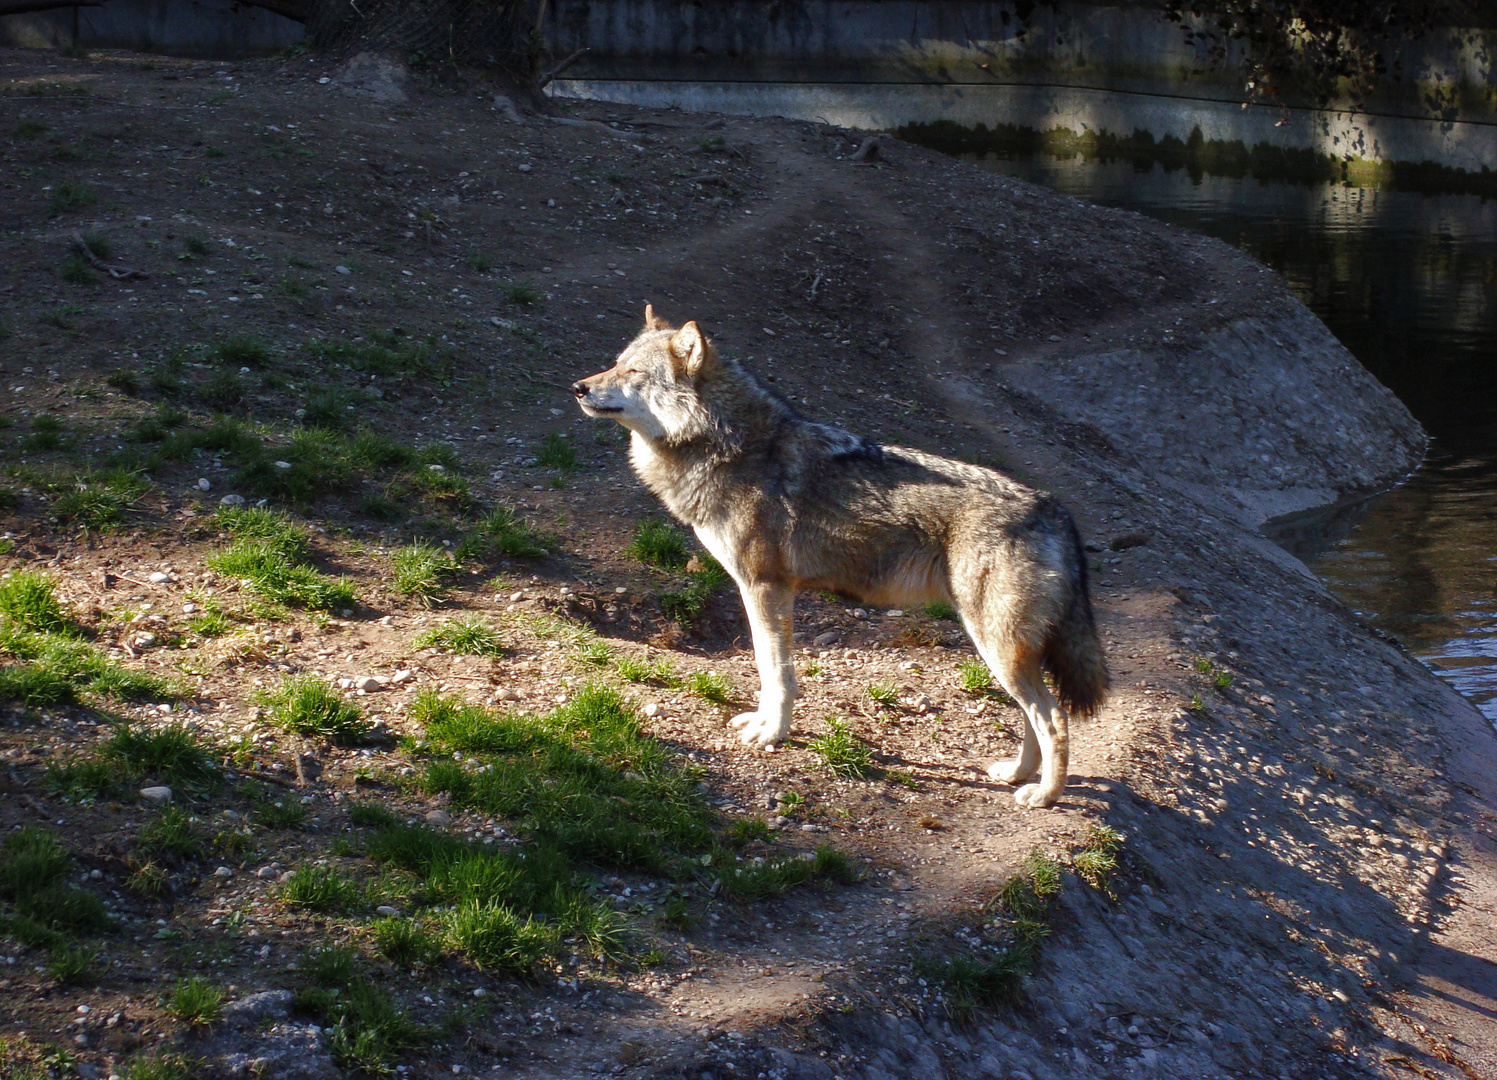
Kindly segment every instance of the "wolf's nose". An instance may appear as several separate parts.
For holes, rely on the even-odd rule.
[[[571,389],[575,396],[579,399],[584,398],[588,393],[588,388],[583,382],[577,381],[572,384]]]

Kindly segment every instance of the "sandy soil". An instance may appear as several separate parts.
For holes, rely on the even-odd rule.
[[[814,125],[572,104],[568,124],[508,112],[482,84],[382,101],[311,59],[236,65],[10,52],[0,57],[3,374],[10,565],[47,568],[81,617],[128,662],[188,679],[192,694],[169,718],[152,705],[113,712],[154,724],[186,717],[218,740],[249,739],[238,769],[308,804],[307,830],[258,835],[251,851],[187,868],[159,901],[123,891],[130,841],[151,811],[128,802],[70,805],[48,796],[43,770],[108,733],[91,709],[12,710],[1,732],[4,828],[50,821],[122,921],[97,982],[62,987],[42,972],[40,953],[6,941],[4,1035],[64,1044],[93,1076],[142,1047],[179,1045],[222,1072],[231,1053],[277,1057],[266,1075],[337,1075],[317,1032],[290,1019],[267,1031],[191,1030],[162,1013],[161,996],[184,974],[205,973],[237,997],[289,985],[309,943],[368,939],[360,921],[297,915],[275,901],[278,875],[332,850],[351,798],[374,795],[416,816],[444,809],[403,784],[400,749],[311,746],[266,727],[251,695],[293,671],[351,678],[391,674],[540,712],[597,674],[568,660],[525,616],[552,611],[595,629],[619,656],[666,657],[680,673],[719,672],[744,699],[755,686],[737,598],[725,594],[687,631],[664,618],[658,596],[681,582],[626,555],[636,523],[659,512],[628,471],[617,434],[576,417],[565,386],[609,364],[649,301],[671,319],[693,319],[810,414],[880,438],[995,464],[1066,499],[1095,552],[1098,612],[1118,688],[1102,717],[1076,732],[1071,788],[1054,812],[1021,812],[982,769],[1013,746],[1014,712],[959,685],[967,644],[950,621],[805,596],[796,616],[805,691],[795,744],[769,756],[737,747],[722,708],[682,689],[630,686],[655,735],[705,771],[709,795],[724,815],[772,818],[776,830],[751,853],[802,850],[829,839],[859,859],[861,882],[742,906],[703,894],[700,924],[680,933],[654,926],[650,881],[599,874],[599,887],[639,915],[665,959],[653,968],[566,966],[514,983],[447,960],[420,974],[380,973],[420,1019],[439,1020],[482,989],[485,1009],[401,1061],[401,1075],[788,1077],[1495,1076],[1492,735],[1473,710],[1391,642],[1379,639],[1254,529],[1264,518],[1397,480],[1419,460],[1418,427],[1270,274],[1223,245],[977,171],[893,141],[870,163],[850,161],[857,137]],[[83,468],[167,399],[150,378],[166,354],[191,347],[174,402],[198,415],[213,344],[248,332],[275,346],[274,370],[248,371],[234,413],[284,440],[317,388],[343,387],[360,423],[410,444],[450,443],[478,504],[509,502],[562,540],[550,558],[474,569],[433,610],[390,589],[390,552],[414,536],[457,542],[469,521],[463,508],[406,497],[392,522],[369,516],[373,480],[304,508],[322,567],[350,576],[362,603],[347,616],[253,621],[229,641],[198,642],[185,630],[189,587],[235,606],[245,598],[203,563],[222,541],[210,518],[236,467],[211,454],[159,469],[122,530],[78,535],[53,520],[28,471]],[[1101,822],[1125,835],[1114,900],[1070,876],[1022,1005],[956,1015],[918,961],[978,948],[994,894],[1033,849],[1068,859]],[[319,362],[307,345],[399,328],[449,351],[449,371],[381,380]],[[412,636],[457,611],[489,619],[508,647],[496,661],[412,649]],[[805,746],[839,716],[873,747],[879,779],[838,781]],[[74,284],[60,275],[76,232],[107,234],[112,263],[150,276]],[[409,734],[408,689],[382,689],[357,700],[394,734]],[[568,474],[533,463],[546,435],[564,432],[581,466]],[[63,418],[62,447],[26,441],[40,413]],[[479,837],[505,824],[458,812],[443,826]],[[296,789],[295,758],[315,753],[322,776]]]

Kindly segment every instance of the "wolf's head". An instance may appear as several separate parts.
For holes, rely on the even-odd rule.
[[[650,305],[646,305],[644,330],[621,352],[613,368],[573,383],[572,389],[583,411],[590,416],[614,419],[645,439],[670,443],[682,443],[708,431],[713,421],[702,395],[703,386],[721,372],[723,364],[695,320],[677,330],[658,318]]]

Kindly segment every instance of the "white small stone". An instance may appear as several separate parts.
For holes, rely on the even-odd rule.
[[[518,171],[524,173],[528,173],[532,171],[532,166],[529,164],[522,164],[518,166]]]
[[[349,267],[340,264],[340,265],[335,266],[335,272],[346,275],[351,274],[351,271]]]
[[[894,618],[903,617],[905,613],[902,609],[891,609],[885,612],[887,617]]]
[[[262,879],[268,879],[276,876],[276,870],[270,866],[262,866],[255,871],[255,877]]]
[[[218,866],[214,872],[214,876],[221,879],[227,879],[232,877],[234,872],[230,867],[224,866]]]
[[[357,681],[356,685],[358,689],[366,693],[370,693],[378,691],[382,689],[382,685],[378,679],[372,676],[367,676]]]
[[[148,579],[152,584],[159,584],[168,583],[170,580],[170,575],[161,571],[151,572]]]
[[[645,705],[642,710],[643,714],[647,717],[652,718],[658,717],[662,713],[662,709],[659,703],[651,702]]]
[[[391,678],[391,682],[395,684],[399,684],[407,682],[413,679],[413,672],[407,669],[398,669]]]
[[[521,695],[515,690],[511,688],[505,687],[497,690],[494,695],[494,699],[500,701],[517,701],[521,699]]]
[[[382,905],[376,908],[376,914],[385,917],[398,917],[400,913],[398,909],[390,905]]]
[[[284,461],[278,460],[273,463],[275,468],[283,470],[287,470],[291,468],[291,463]]]
[[[198,489],[204,492],[210,491],[212,486],[211,481],[206,478],[200,478],[195,482]]]
[[[485,988],[474,988],[471,995],[477,998],[482,998],[486,996],[487,992]]]
[[[183,604],[182,609],[184,614],[194,614],[198,609],[196,604],[190,602]]]
[[[345,676],[338,679],[337,684],[340,689],[347,690],[353,689],[355,685],[354,680],[350,677]]]
[[[428,824],[434,827],[441,827],[445,826],[451,822],[451,815],[444,811],[438,809],[434,809],[425,813],[425,819]]]
[[[526,594],[522,591],[517,591],[510,596],[510,601],[516,603],[523,601],[526,597]]]
[[[139,793],[144,800],[159,805],[171,804],[173,797],[172,788],[165,786],[152,786],[141,789]]]
[[[242,495],[231,493],[220,498],[220,505],[231,508],[245,506],[246,500]]]

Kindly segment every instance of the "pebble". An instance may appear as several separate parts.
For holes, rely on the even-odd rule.
[[[148,579],[151,583],[156,584],[166,583],[170,581],[170,576],[164,572],[158,571],[150,574]]]
[[[517,591],[510,596],[510,601],[516,603],[524,601],[527,595],[522,591]]]
[[[184,614],[194,614],[198,609],[196,604],[192,603],[185,603],[182,608]]]
[[[255,871],[254,876],[261,879],[268,879],[276,876],[276,870],[270,866],[262,866]]]
[[[814,644],[819,647],[824,647],[829,646],[837,640],[838,636],[837,631],[827,631],[817,635],[814,639]]]
[[[438,809],[434,809],[425,813],[425,819],[428,824],[434,827],[443,827],[450,823],[452,819],[450,814],[444,811]]]
[[[206,478],[200,478],[195,482],[198,489],[204,492],[210,491],[212,486],[211,482]]]
[[[392,684],[399,684],[411,681],[414,677],[414,673],[408,669],[398,669],[391,678]]]
[[[283,470],[288,470],[292,467],[290,463],[285,461],[278,460],[273,463],[275,468]]]
[[[381,905],[376,908],[376,914],[385,917],[399,917],[400,910],[390,905]]]
[[[902,609],[891,609],[885,612],[886,617],[895,618],[903,617],[905,613]]]
[[[660,703],[650,702],[645,705],[642,710],[643,714],[647,717],[652,718],[658,717],[663,711]]]
[[[231,867],[223,866],[218,866],[214,872],[214,876],[221,879],[227,879],[232,877],[234,873]]]
[[[366,693],[370,693],[378,691],[383,688],[381,682],[375,676],[367,676],[357,681],[356,685],[359,690]]]
[[[220,500],[220,506],[233,508],[245,506],[247,500],[241,495],[233,493],[223,496]]]
[[[524,173],[528,173],[532,171],[532,166],[529,164],[522,164],[518,166],[518,171]]]
[[[171,788],[166,786],[151,786],[139,790],[140,797],[148,802],[159,805],[165,805],[171,803],[173,799],[173,793]]]
[[[515,690],[507,687],[498,689],[493,696],[496,701],[517,701],[521,699],[521,695]]]

